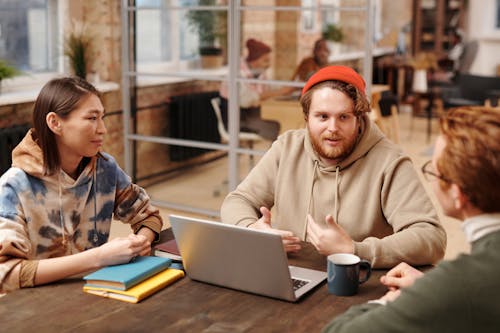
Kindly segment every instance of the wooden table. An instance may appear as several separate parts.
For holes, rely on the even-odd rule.
[[[19,290],[0,298],[1,332],[29,332],[35,329],[40,332],[181,332],[317,332],[334,317],[344,312],[352,305],[358,304],[381,297],[386,290],[379,282],[379,278],[385,271],[374,270],[371,279],[361,286],[357,295],[349,297],[338,297],[328,293],[326,283],[323,283],[297,303],[292,303],[197,282],[185,277],[137,304],[132,304],[88,294],[82,291],[83,283],[81,279],[71,279],[49,285]],[[310,245],[306,244],[305,249],[295,256],[290,258],[290,263],[300,266],[326,270],[326,258],[316,253]],[[162,241],[172,237],[169,229],[162,233]]]
[[[272,99],[268,99],[261,102],[261,118],[264,119],[278,121],[281,125],[279,135],[290,129],[295,129],[304,128],[305,122],[301,106],[298,98],[276,98]]]

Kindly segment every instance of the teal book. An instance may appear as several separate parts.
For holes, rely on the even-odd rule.
[[[145,280],[159,272],[164,270],[170,266],[172,260],[168,258],[149,256],[140,256],[128,263],[117,265],[107,266],[83,277],[86,282],[86,286],[97,287],[102,287],[120,290],[126,290]]]

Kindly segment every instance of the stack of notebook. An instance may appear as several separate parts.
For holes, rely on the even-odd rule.
[[[149,296],[184,276],[184,271],[171,268],[172,259],[149,256],[143,256],[136,258],[129,263],[105,267],[87,275],[83,278],[86,282],[83,288],[84,292],[104,297],[107,297],[127,302],[136,303]]]
[[[160,257],[169,258],[173,260],[174,262],[178,262],[182,263],[182,258],[176,242],[174,238],[165,242],[159,243],[154,247],[154,255]]]

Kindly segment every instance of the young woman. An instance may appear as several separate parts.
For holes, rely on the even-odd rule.
[[[150,199],[143,189],[133,183],[110,155],[100,152],[106,130],[103,120],[105,112],[97,90],[86,81],[76,78],[59,78],[48,82],[42,89],[35,103],[33,115],[34,128],[29,131],[21,143],[14,149],[12,166],[0,179],[0,294],[16,289],[48,283],[105,266],[127,262],[137,255],[149,255],[152,243],[160,231],[163,223],[158,210],[150,204]],[[130,225],[134,233],[126,237],[108,241],[112,217]]]

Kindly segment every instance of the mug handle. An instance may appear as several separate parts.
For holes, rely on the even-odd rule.
[[[371,266],[370,262],[369,262],[365,260],[361,260],[360,263],[360,268],[363,269],[363,268],[366,269],[366,274],[364,278],[359,280],[359,284],[361,284],[365,282],[370,278],[371,274]]]

